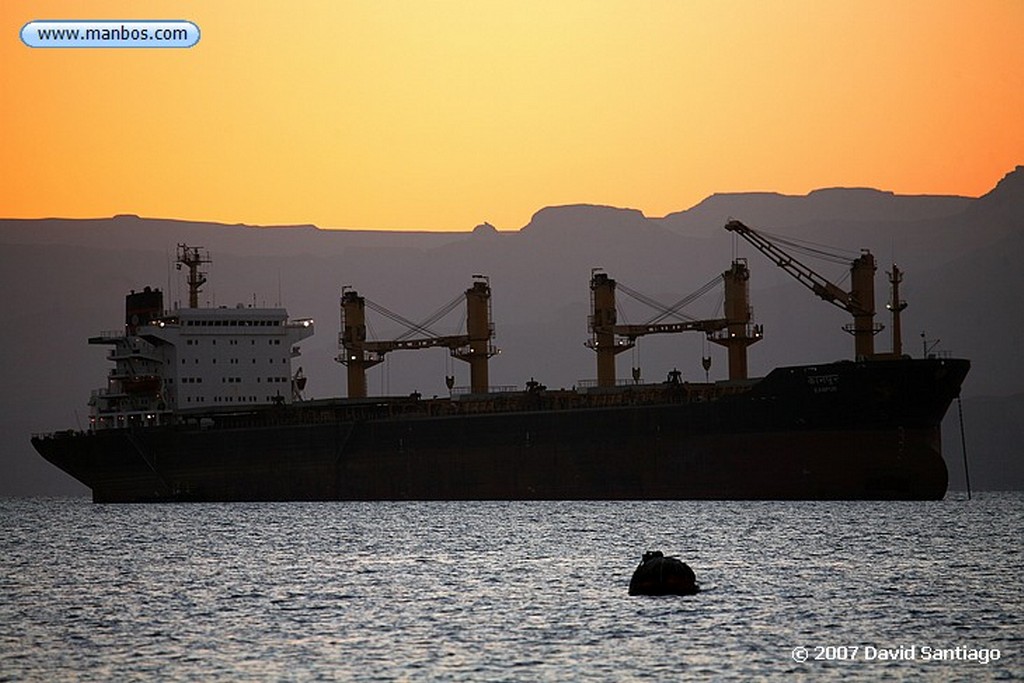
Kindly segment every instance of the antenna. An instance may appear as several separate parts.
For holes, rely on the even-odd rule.
[[[198,296],[202,286],[206,281],[205,273],[199,270],[200,266],[212,262],[207,251],[200,253],[201,247],[191,247],[180,242],[177,246],[177,254],[176,267],[179,271],[184,264],[189,270],[188,280],[189,290],[189,308],[198,308]]]

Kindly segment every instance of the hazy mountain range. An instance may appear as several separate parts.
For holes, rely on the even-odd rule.
[[[587,205],[544,207],[519,230],[496,230],[487,223],[447,233],[328,230],[310,226],[257,227],[120,216],[104,219],[0,220],[0,277],[4,326],[0,332],[5,389],[0,400],[0,496],[86,492],[35,454],[29,443],[29,434],[85,424],[89,391],[102,385],[109,366],[105,347],[89,347],[87,337],[122,325],[125,293],[149,285],[164,289],[170,302],[184,298],[182,275],[171,266],[176,243],[207,247],[213,259],[203,299],[213,305],[285,305],[293,317],[315,317],[318,333],[302,345],[300,364],[309,378],[308,397],[344,395],[344,368],[337,363],[338,299],[342,286],[353,286],[368,298],[410,319],[421,320],[468,288],[475,273],[490,277],[499,354],[491,363],[491,384],[522,385],[532,377],[550,386],[569,386],[596,375],[594,354],[585,347],[591,269],[602,268],[621,283],[666,304],[674,302],[722,273],[736,255],[749,260],[753,309],[767,336],[750,350],[751,372],[760,376],[776,366],[852,357],[853,340],[840,329],[849,316],[815,297],[752,248],[721,229],[730,216],[771,233],[813,242],[854,256],[866,247],[878,257],[877,320],[888,325],[886,272],[894,259],[906,274],[901,293],[910,304],[903,317],[905,353],[920,355],[925,340],[938,350],[970,358],[974,366],[962,392],[972,480],[976,488],[1024,488],[1024,360],[1024,318],[1019,298],[1024,288],[1024,167],[1019,166],[983,197],[903,196],[871,189],[821,189],[802,197],[765,193],[716,194],[687,210],[652,219],[635,210]],[[701,355],[713,355],[712,378],[725,375],[725,354],[696,335],[643,338],[636,353],[620,355],[619,376],[626,377],[637,364],[647,380],[659,380],[673,367],[702,380]],[[468,384],[468,368],[438,350],[395,354],[370,374],[371,393],[446,394],[444,376],[454,368],[460,384]],[[952,487],[963,485],[956,405],[944,424]],[[658,313],[620,293],[621,319],[643,323]],[[716,317],[723,296],[720,287],[685,311],[696,317]],[[805,258],[807,265],[845,286],[846,266]],[[382,318],[371,318],[371,330],[382,340],[404,332]],[[461,310],[433,327],[440,334],[453,334],[465,326]],[[876,337],[879,348],[890,346],[888,329]]]

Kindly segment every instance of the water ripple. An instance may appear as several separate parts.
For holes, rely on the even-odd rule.
[[[596,502],[363,503],[105,506],[78,500],[0,500],[0,680],[509,680],[748,679],[791,678],[871,680],[922,676],[952,680],[1024,677],[1021,630],[1024,495],[991,494],[972,501],[918,503]],[[686,558],[706,591],[692,597],[632,598],[625,591],[640,552],[655,548]],[[999,661],[923,661],[921,647],[1000,649]],[[916,647],[916,658],[891,661],[865,658],[864,648]],[[858,646],[857,660],[813,659],[815,648]],[[796,646],[810,649],[810,661],[793,661]]]

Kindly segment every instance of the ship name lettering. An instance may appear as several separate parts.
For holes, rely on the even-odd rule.
[[[838,391],[839,378],[839,374],[829,374],[825,375],[815,375],[807,377],[807,382],[813,389],[814,393],[829,393]]]

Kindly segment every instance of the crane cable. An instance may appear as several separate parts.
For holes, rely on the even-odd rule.
[[[380,314],[405,327],[408,330],[395,340],[400,341],[417,333],[432,337],[441,336],[428,327],[435,323],[456,308],[464,298],[461,294],[454,299],[437,310],[421,323],[416,323],[367,298],[365,302],[367,307]]]
[[[857,257],[857,253],[853,251],[798,238],[787,237],[761,230],[756,230],[756,232],[776,243],[784,245],[806,256],[838,264],[848,265],[852,259]]]
[[[680,310],[714,289],[720,281],[720,276],[716,276],[696,290],[669,306],[663,304],[652,298],[619,282],[616,286],[630,297],[660,312],[644,324],[656,324],[671,316],[693,321],[698,319],[683,312]]]
[[[717,276],[693,292],[664,310],[660,315],[650,320],[648,324],[657,323],[672,315],[686,315],[679,313],[679,309],[683,308],[713,290],[718,286],[721,276]]]

